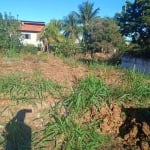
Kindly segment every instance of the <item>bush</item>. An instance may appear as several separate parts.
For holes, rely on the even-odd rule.
[[[66,57],[68,57],[76,55],[76,53],[80,51],[80,46],[74,43],[74,42],[70,40],[66,40],[61,43],[56,44],[53,48],[54,54],[58,55],[62,55]]]
[[[33,45],[25,45],[27,46],[23,46],[21,49],[21,52],[27,54],[25,53],[37,54],[38,48]]]

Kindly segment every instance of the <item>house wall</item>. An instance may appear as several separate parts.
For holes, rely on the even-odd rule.
[[[38,38],[38,33],[24,32],[22,32],[23,38],[22,42],[24,46],[25,45],[32,44],[32,45],[37,46],[40,44],[41,44],[43,43],[39,40],[38,40],[37,36]],[[25,35],[30,35],[30,38],[28,39],[27,40]]]

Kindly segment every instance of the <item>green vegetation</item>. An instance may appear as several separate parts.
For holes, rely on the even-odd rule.
[[[19,53],[26,54],[30,53],[33,54],[37,54],[37,47],[36,47],[33,45],[25,45],[27,46],[22,46],[20,49]]]
[[[100,9],[98,8],[94,9],[94,3],[91,3],[87,1],[85,2],[84,2],[78,6],[78,8],[79,12],[76,12],[77,17],[83,28],[82,29],[83,31],[82,36],[83,38],[82,43],[85,49],[85,52],[88,51],[88,47],[89,49],[88,45],[91,41],[90,40],[91,33],[90,33],[89,29],[92,22],[97,16]]]
[[[107,143],[109,139],[108,138],[106,135],[101,134],[97,132],[93,129],[91,129],[87,126],[83,126],[79,124],[74,123],[70,118],[62,118],[58,115],[54,115],[54,122],[50,122],[46,125],[45,136],[47,137],[46,140],[53,141],[54,144],[55,142],[54,149],[77,149],[81,150],[83,149],[90,150],[94,150]]]
[[[73,41],[77,40],[80,41],[80,37],[82,34],[81,35],[82,27],[78,26],[78,20],[75,12],[71,12],[68,16],[66,16],[63,22],[63,28],[64,32],[63,33],[64,35],[67,39],[71,39]]]
[[[31,140],[32,149],[39,149],[43,150],[50,149],[56,149],[70,150],[74,149],[81,150],[92,150],[101,149],[101,147],[112,143],[111,136],[107,135],[101,133],[100,126],[103,120],[100,117],[96,118],[95,116],[100,114],[101,108],[105,106],[109,109],[110,113],[113,112],[111,105],[117,103],[120,105],[139,107],[150,107],[150,77],[137,73],[134,69],[129,71],[122,70],[117,66],[112,66],[108,60],[94,58],[94,52],[100,52],[113,54],[115,49],[118,57],[126,48],[125,42],[122,35],[132,38],[132,42],[139,45],[142,50],[149,50],[149,8],[149,0],[135,0],[135,3],[127,2],[121,13],[116,15],[116,19],[120,28],[121,34],[113,18],[102,18],[98,17],[99,8],[94,9],[94,4],[88,1],[81,4],[78,8],[79,12],[72,12],[63,20],[52,20],[45,28],[39,36],[40,40],[47,40],[47,46],[54,55],[58,55],[66,63],[68,63],[71,67],[65,68],[61,73],[69,70],[72,78],[76,81],[68,81],[74,83],[74,85],[66,85],[64,87],[53,81],[45,77],[38,71],[28,74],[20,72],[16,73],[4,73],[0,75],[0,101],[11,100],[20,104],[23,102],[31,103],[33,107],[39,102],[46,100],[50,101],[51,104],[44,108],[43,112],[37,112],[40,114],[35,114],[33,122],[32,142]],[[0,49],[2,59],[11,59],[7,57],[15,57],[14,60],[21,56],[24,56],[23,60],[34,62],[34,60],[39,63],[42,61],[47,62],[42,64],[42,68],[51,59],[50,55],[46,53],[37,53],[37,49],[33,45],[21,46],[19,40],[20,36],[17,30],[18,26],[18,21],[11,16],[0,14]],[[14,133],[10,133],[9,139],[15,143],[20,147],[23,140],[24,133],[21,132],[15,119],[14,118],[8,123],[4,122],[6,129],[11,123]],[[72,67],[76,67],[80,65],[86,70],[83,74],[82,79],[71,72],[75,71],[71,68]],[[1,130],[1,123],[0,126],[0,146],[4,146],[7,141],[6,135]],[[92,58],[84,58],[82,52],[85,53],[90,52]],[[0,112],[1,117],[4,111],[8,108],[3,108]],[[39,120],[40,124],[34,125],[34,121]],[[149,110],[144,111],[149,115]],[[84,121],[81,119],[89,119],[88,121]],[[1,64],[10,67],[8,64]],[[58,72],[54,71],[54,76]],[[58,65],[63,65],[63,63],[59,63]],[[43,70],[47,73],[48,67],[46,67],[47,71]],[[114,54],[110,56],[114,58]],[[89,63],[87,65],[84,61]]]
[[[101,19],[97,18],[94,22],[93,20],[93,24],[90,30],[91,36],[91,41],[89,45],[90,47],[93,51],[93,54],[95,51],[99,51],[101,48],[101,51],[105,53],[109,53],[113,54],[119,53],[123,50],[124,50],[126,46],[125,45],[124,40],[120,33],[116,24],[113,19],[109,18],[105,18]]]
[[[90,76],[85,79],[80,81],[74,89],[72,93],[64,102],[66,107],[70,109],[71,111],[73,110],[75,114],[78,114],[80,112],[86,110],[84,109],[89,109],[93,107],[91,106],[95,106],[100,107],[102,103],[107,103],[107,101],[109,97],[109,91],[106,85],[100,79],[93,76]]]
[[[61,55],[65,57],[69,57],[74,56],[79,53],[81,52],[81,47],[73,42],[72,40],[67,39],[62,42],[55,44],[56,45],[52,47],[54,48],[52,49],[54,53],[54,55],[61,56]]]
[[[114,92],[115,95],[119,94],[117,99],[125,101],[129,101],[133,103],[135,103],[139,105],[146,105],[150,103],[150,87],[149,83],[145,80],[145,78],[143,74],[139,74],[134,70],[130,70],[132,71],[128,71],[121,79],[118,79],[122,81],[121,88],[120,86],[117,90],[115,87]]]
[[[44,132],[44,136],[39,142],[36,146],[42,147],[46,147],[51,144],[52,149],[77,149],[81,150],[82,149],[93,150],[98,148],[101,146],[105,145],[110,142],[110,138],[108,136],[97,131],[97,125],[98,125],[94,119],[92,123],[82,124],[77,121],[79,116],[77,115],[84,115],[84,112],[88,111],[90,109],[94,106],[99,107],[101,106],[101,104],[107,103],[108,95],[109,94],[108,89],[101,80],[96,77],[92,76],[88,76],[90,77],[86,77],[86,79],[82,79],[74,88],[70,95],[66,97],[63,101],[59,102],[51,109],[49,114],[50,120],[46,125],[45,128]],[[65,111],[62,115],[61,113],[61,109],[65,107]]]
[[[131,42],[138,45],[140,50],[145,50],[148,52],[150,48],[150,23],[149,25],[150,19],[150,1],[148,0],[136,0],[133,2],[127,1],[120,14],[116,14],[116,16],[115,17],[120,28],[120,30],[123,35],[128,37],[131,38]]]
[[[47,141],[52,142],[53,148],[58,149],[62,148],[65,149],[96,149],[103,145],[106,145],[109,139],[106,135],[96,132],[97,126],[96,120],[93,119],[92,122],[83,124],[77,120],[84,116],[86,112],[90,110],[96,105],[98,111],[102,104],[109,104],[109,100],[115,99],[117,96],[117,103],[131,101],[130,103],[134,103],[141,104],[145,103],[144,105],[150,104],[150,86],[144,82],[144,76],[139,75],[135,76],[135,71],[130,71],[125,74],[126,79],[124,78],[121,79],[123,83],[122,87],[116,88],[114,90],[112,86],[106,86],[99,78],[92,76],[87,77],[83,79],[77,83],[70,95],[61,102],[57,103],[54,107],[50,112],[50,120],[46,127],[44,132],[45,136],[42,143],[46,143]],[[62,107],[66,109],[62,116],[60,112]],[[123,85],[126,83],[128,85]]]
[[[22,43],[22,38],[23,38],[19,30],[20,22],[15,17],[10,14],[4,13],[5,14],[0,13],[0,54],[1,54],[8,57],[19,57],[27,53],[37,54],[37,48],[35,46],[31,45],[23,46]]]
[[[90,149],[94,150],[111,143],[111,137],[102,133],[98,131],[101,120],[97,120],[93,118],[90,122],[83,123],[80,119],[85,116],[86,116],[86,112],[90,111],[94,108],[96,108],[98,113],[101,106],[108,105],[113,101],[120,104],[129,102],[135,105],[144,107],[145,106],[150,105],[150,86],[148,82],[149,78],[137,73],[133,70],[131,71],[124,71],[122,76],[118,78],[120,84],[116,86],[117,85],[107,85],[101,78],[91,75],[85,77],[76,83],[71,92],[71,93],[64,97],[61,91],[61,86],[54,82],[50,80],[43,78],[40,73],[36,72],[33,74],[9,74],[1,75],[0,80],[0,98],[9,98],[13,100],[22,101],[26,101],[33,104],[39,99],[46,99],[46,93],[55,97],[61,94],[62,100],[55,104],[51,109],[45,110],[46,112],[42,119],[46,116],[50,116],[45,120],[44,125],[45,125],[42,129],[32,133],[32,148],[45,150],[49,147],[52,147],[52,149]],[[105,78],[111,78],[111,71],[115,72],[116,71],[115,67],[111,67],[111,69],[105,64],[97,64],[97,69],[105,70],[104,74],[106,75]],[[4,144],[4,138],[0,133],[0,140],[1,144]],[[96,70],[91,69],[92,72]],[[61,111],[63,107],[64,111]],[[16,132],[18,132],[17,129],[16,127]],[[96,65],[95,63],[93,67]],[[19,139],[18,142],[19,145]]]
[[[101,18],[98,16],[99,10],[99,8],[94,9],[94,3],[91,3],[87,1],[85,2],[84,2],[78,6],[78,12],[73,11],[61,21],[59,20],[51,20],[49,24],[47,25],[43,31],[40,36],[41,39],[47,39],[47,41],[50,46],[50,50],[54,51],[54,54],[63,55],[69,57],[67,56],[72,56],[77,54],[81,52],[85,54],[90,51],[92,57],[97,50],[97,52],[101,52],[110,53],[112,56],[115,50],[115,54],[125,50],[126,47],[124,38],[122,37],[116,24],[113,19],[109,18]]]
[[[13,17],[10,13],[9,16],[6,12],[4,15],[1,13],[0,14],[0,50],[15,50],[19,47],[20,43],[20,39],[21,35],[19,31],[18,32],[19,25],[19,21]]]
[[[39,73],[35,72],[35,73],[30,75],[18,74],[13,74],[1,75],[0,78],[0,98],[9,98],[13,100],[20,101],[25,101],[31,103],[36,102],[32,100],[36,100],[36,101],[40,99],[40,100],[45,99],[45,94],[46,92],[54,96],[58,95],[60,92],[61,86],[54,82],[50,80],[46,79],[43,78]]]

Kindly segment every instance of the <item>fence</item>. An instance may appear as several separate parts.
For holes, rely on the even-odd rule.
[[[135,68],[136,71],[148,74],[150,74],[150,59],[136,58],[129,56],[125,55],[127,56],[122,56],[121,59],[121,66],[124,68],[131,69]]]

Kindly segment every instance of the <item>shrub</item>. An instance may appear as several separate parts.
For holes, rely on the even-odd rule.
[[[57,44],[53,47],[54,54],[58,55],[62,55],[66,57],[77,55],[75,54],[80,51],[80,49],[79,45],[75,44],[73,41],[69,40],[66,40],[62,42]]]
[[[38,48],[33,45],[25,45],[27,46],[23,46],[21,49],[21,52],[27,54],[25,53],[37,54]]]

